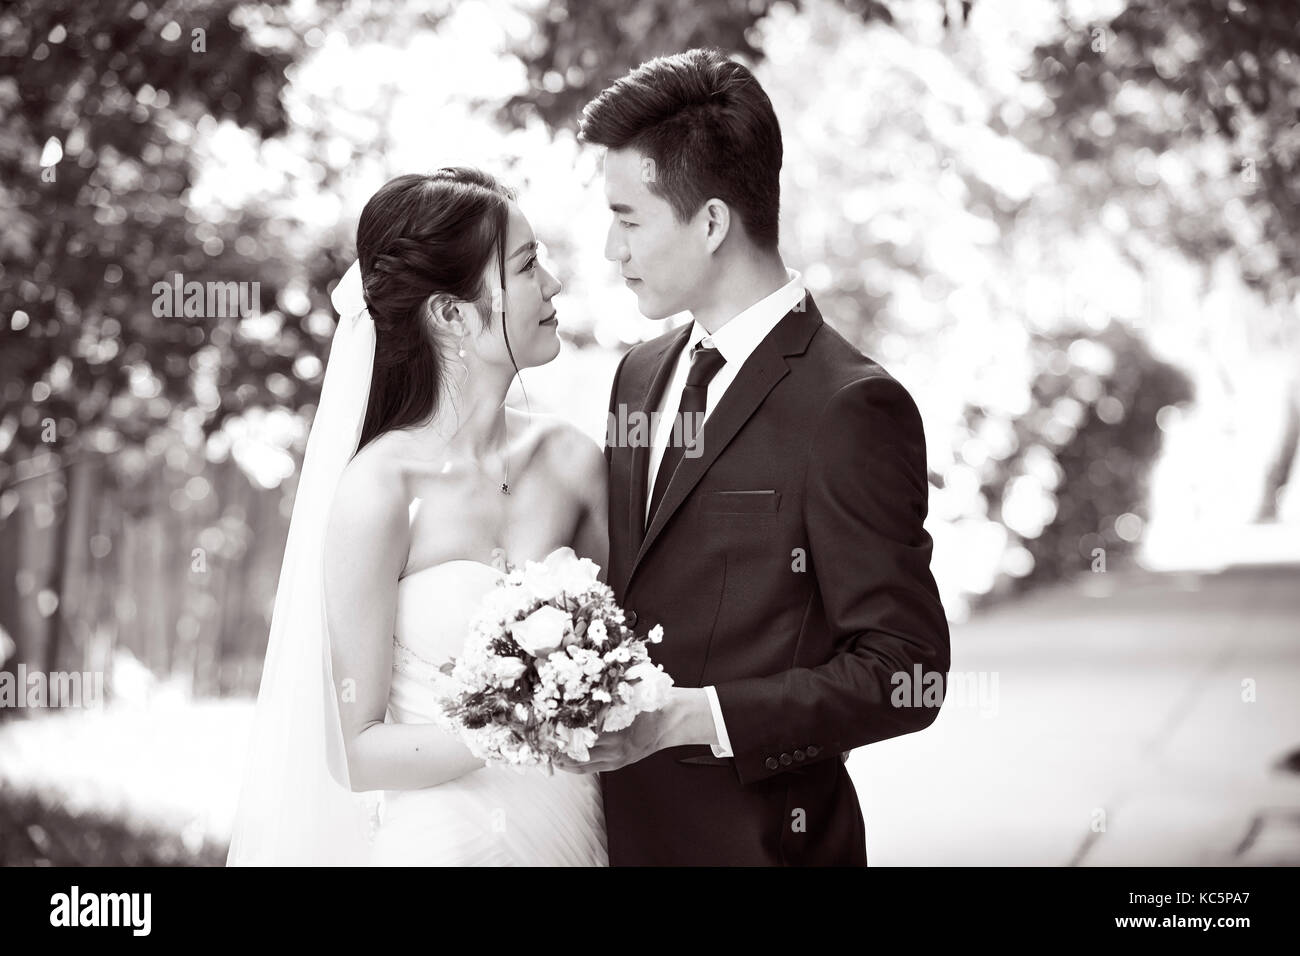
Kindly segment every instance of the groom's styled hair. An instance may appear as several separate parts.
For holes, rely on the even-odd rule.
[[[716,49],[695,49],[647,61],[604,90],[584,108],[578,135],[584,141],[614,149],[632,148],[653,162],[653,175],[646,180],[649,190],[669,202],[679,223],[688,221],[710,197],[723,200],[739,217],[751,241],[761,248],[774,250],[778,243],[779,177],[783,155],[780,128],[770,100],[751,72]]]

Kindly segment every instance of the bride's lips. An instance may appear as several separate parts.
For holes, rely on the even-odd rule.
[[[539,325],[548,326],[558,326],[557,314],[554,311],[549,317],[539,322]]]

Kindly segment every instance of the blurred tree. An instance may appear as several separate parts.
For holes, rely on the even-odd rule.
[[[1063,16],[1061,38],[1038,48],[1034,73],[1049,94],[1049,106],[1018,131],[1034,148],[1056,158],[1082,200],[1074,206],[1083,215],[1105,207],[1123,211],[1128,254],[1140,262],[1151,243],[1178,248],[1209,269],[1223,253],[1232,258],[1243,280],[1279,308],[1247,313],[1245,335],[1256,352],[1300,350],[1300,72],[1300,3],[1290,0],[1255,3],[1233,0],[1128,0],[1123,11],[1108,21],[1084,25]],[[1291,475],[1297,447],[1300,371],[1294,371],[1284,399],[1282,435],[1265,480],[1258,517],[1271,520]]]
[[[1033,559],[1022,564],[1011,558],[1006,583],[1015,588],[1070,576],[1084,570],[1112,570],[1135,548],[1148,513],[1147,477],[1161,445],[1160,410],[1192,400],[1192,384],[1184,373],[1153,356],[1143,339],[1121,323],[1110,323],[1102,332],[1037,335],[1031,346],[1038,372],[1032,384],[1033,405],[1029,413],[1016,419],[996,421],[1014,434],[1013,452],[1002,459],[983,462],[981,488],[990,516],[1007,528]],[[991,416],[987,409],[970,407],[966,423],[972,434],[984,433]]]
[[[0,519],[18,507],[14,485],[31,478],[37,521],[21,542],[20,565],[39,589],[47,640],[27,634],[28,657],[39,647],[47,668],[59,660],[66,600],[64,576],[71,557],[82,562],[101,482],[129,484],[146,477],[145,461],[129,456],[102,470],[90,459],[145,443],[167,427],[202,424],[202,417],[274,392],[276,370],[289,382],[297,342],[290,332],[273,348],[238,332],[239,310],[206,302],[197,315],[159,315],[154,285],[179,275],[204,283],[260,283],[275,299],[281,271],[274,255],[254,256],[265,222],[203,219],[187,200],[194,176],[194,147],[200,134],[226,122],[267,138],[283,132],[288,122],[279,98],[299,42],[295,33],[263,29],[254,43],[235,0],[205,0],[167,8],[132,0],[87,5],[61,0],[7,4],[0,12],[0,208],[5,222],[0,249]],[[194,385],[206,369],[196,358],[207,347],[243,375],[213,401],[195,420]],[[18,597],[7,585],[0,593],[0,611],[8,619]],[[54,540],[53,555],[34,565],[41,534]],[[128,493],[121,503],[155,506]],[[77,482],[61,470],[82,465]],[[261,7],[274,20],[275,4]]]
[[[537,31],[520,43],[515,51],[527,68],[530,89],[508,100],[503,111],[509,121],[522,125],[530,115],[540,115],[553,129],[576,128],[583,106],[613,80],[648,59],[697,47],[715,46],[753,62],[764,55],[753,28],[776,4],[776,0],[724,0],[702,4],[691,0],[654,0],[629,4],[621,0],[562,0],[539,5],[536,13]],[[836,0],[845,8],[864,21],[894,22],[889,3],[878,0]],[[950,4],[942,0],[932,0],[936,15],[948,26],[951,9],[958,8],[963,19],[970,15],[971,1]],[[785,0],[784,5],[799,9],[801,0]]]
[[[1061,161],[1074,187],[1089,194],[1080,210],[1095,210],[1107,202],[1121,202],[1133,210],[1133,228],[1174,244],[1196,261],[1209,262],[1222,249],[1236,252],[1243,277],[1263,291],[1288,298],[1300,291],[1300,3],[1290,0],[1255,3],[1231,0],[1128,0],[1122,12],[1107,22],[1091,24],[1062,19],[1060,39],[1037,48],[1034,76],[1042,83],[1051,105],[1021,127],[1021,134],[1037,149]],[[1223,149],[1204,150],[1207,141]],[[1154,192],[1163,202],[1149,202]]]
[[[158,318],[151,311],[154,284],[180,272],[198,280],[251,281],[268,278],[254,258],[232,253],[244,240],[232,223],[200,222],[185,202],[193,171],[190,162],[195,130],[225,119],[269,137],[286,128],[279,97],[293,49],[255,46],[237,20],[235,0],[197,2],[173,13],[130,0],[87,5],[64,0],[10,4],[0,18],[0,206],[6,222],[0,253],[0,488],[10,482],[12,464],[39,447],[65,457],[88,447],[106,451],[146,437],[172,414],[175,402],[190,394],[191,356],[205,343],[239,349],[231,330],[236,317]]]

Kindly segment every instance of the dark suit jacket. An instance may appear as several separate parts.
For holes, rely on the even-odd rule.
[[[922,421],[908,391],[824,322],[810,295],[787,314],[751,355],[706,423],[698,457],[684,457],[648,529],[643,528],[650,432],[620,444],[617,427],[608,440],[610,543],[608,580],[637,634],[662,623],[666,635],[650,654],[683,687],[715,686],[735,757],[715,758],[707,745],[667,748],[633,765],[601,775],[611,865],[866,865],[865,829],[857,797],[840,755],[854,748],[923,729],[935,720],[937,707],[893,706],[894,674],[948,672],[950,634],[929,565],[933,543],[924,528],[928,488]],[[611,422],[656,409],[689,331],[689,325],[632,348],[618,365],[610,400]]]

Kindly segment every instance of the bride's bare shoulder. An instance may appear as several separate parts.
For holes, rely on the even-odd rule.
[[[344,469],[340,483],[352,486],[373,483],[379,486],[375,490],[392,492],[400,491],[402,480],[402,471],[391,434],[385,433],[371,440],[366,446],[355,453]]]
[[[604,482],[605,462],[602,446],[574,423],[558,415],[534,412],[530,425],[538,452],[547,469],[566,484],[587,487]]]
[[[403,472],[398,459],[383,434],[355,454],[343,470],[331,507],[331,535],[337,543],[346,547],[376,547],[381,542],[396,549],[404,543],[404,534],[409,523]]]

